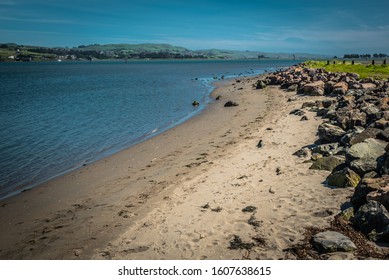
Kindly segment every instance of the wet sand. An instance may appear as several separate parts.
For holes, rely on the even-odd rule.
[[[199,115],[176,127],[119,153],[52,180],[40,186],[0,202],[0,259],[236,259],[247,258],[276,259],[289,257],[283,250],[302,239],[305,226],[325,226],[353,190],[346,189],[329,189],[323,183],[329,172],[309,170],[310,164],[292,154],[303,146],[310,145],[317,139],[316,132],[321,120],[308,111],[308,121],[300,121],[300,117],[288,113],[293,109],[300,108],[304,101],[320,99],[316,97],[297,96],[274,87],[258,90],[252,88],[256,78],[240,78],[222,82],[211,95],[222,97]],[[238,239],[247,244],[253,244],[250,250],[235,249],[233,245]],[[237,102],[240,106],[225,108],[224,104],[229,100]],[[241,212],[247,206],[257,207],[253,212]],[[296,97],[295,101],[287,102],[288,97]],[[256,147],[259,140],[263,143],[261,148]]]

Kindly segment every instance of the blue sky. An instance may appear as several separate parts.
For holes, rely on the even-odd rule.
[[[194,49],[216,48],[234,50],[247,50],[271,52],[304,52],[321,54],[340,55],[347,53],[371,53],[380,52],[389,53],[389,1],[385,0],[362,1],[358,0],[295,1],[289,0],[255,1],[241,0],[237,1],[173,0],[158,1],[154,0],[33,0],[0,0],[0,42],[12,42],[31,45],[72,47],[84,44],[131,43],[167,43]]]

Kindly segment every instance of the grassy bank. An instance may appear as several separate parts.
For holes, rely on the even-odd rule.
[[[309,67],[314,68],[323,68],[328,71],[333,72],[342,72],[357,73],[362,78],[366,78],[371,77],[377,79],[385,79],[389,78],[389,65],[385,65],[380,62],[380,65],[368,65],[360,63],[355,63],[354,65],[349,61],[344,63],[341,61],[335,61],[335,65],[332,61],[329,65],[326,61],[308,61],[304,63]]]

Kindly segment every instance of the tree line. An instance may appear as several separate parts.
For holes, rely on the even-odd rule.
[[[342,57],[346,59],[348,58],[355,59],[361,58],[364,59],[369,59],[373,57],[374,58],[385,58],[389,56],[387,54],[379,53],[380,54],[376,53],[372,55],[370,54],[346,54]]]

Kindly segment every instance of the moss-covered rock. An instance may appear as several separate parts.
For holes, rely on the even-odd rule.
[[[355,172],[349,168],[348,169],[347,167],[342,170],[334,172],[327,177],[327,181],[328,185],[333,186],[340,188],[352,187],[355,188],[359,183],[361,179],[359,175]]]
[[[335,156],[329,156],[331,157],[326,157],[318,158],[316,161],[315,160],[310,168],[310,169],[319,170],[324,170],[331,171],[335,168],[341,164],[342,164],[345,162],[344,158]]]

